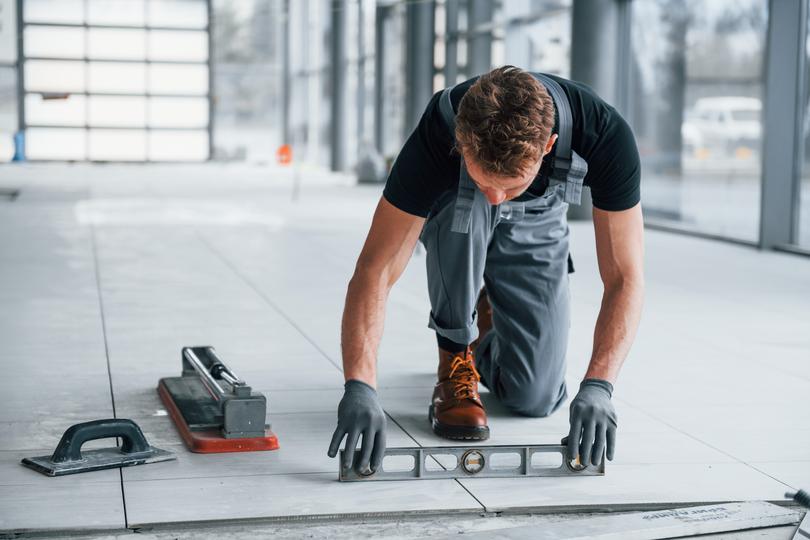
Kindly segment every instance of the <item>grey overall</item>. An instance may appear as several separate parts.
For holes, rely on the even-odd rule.
[[[578,204],[588,164],[571,149],[572,117],[567,97],[556,82],[542,75],[534,74],[554,98],[558,119],[558,139],[548,188],[542,196],[520,202],[512,201],[492,206],[469,177],[462,161],[457,192],[449,191],[440,198],[431,211],[420,237],[425,249],[431,312],[429,326],[442,336],[456,343],[470,343],[478,337],[476,305],[479,292],[485,284],[493,312],[493,328],[477,346],[475,363],[485,385],[513,412],[530,416],[546,416],[558,408],[567,397],[565,381],[567,339],[570,324],[569,311],[568,267],[569,235],[566,214],[569,203]],[[456,123],[448,88],[440,98],[440,110],[452,134]]]

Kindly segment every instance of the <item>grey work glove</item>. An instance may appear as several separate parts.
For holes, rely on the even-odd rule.
[[[590,464],[597,466],[601,465],[603,452],[607,448],[606,455],[608,460],[613,460],[617,425],[617,416],[611,400],[613,389],[612,383],[604,380],[589,378],[581,382],[579,392],[570,404],[570,430],[566,441],[569,458],[573,460],[579,456],[580,464],[586,467]]]
[[[346,434],[346,444],[344,448],[344,460],[343,467],[347,469],[351,468],[354,460],[354,455],[358,439],[362,434],[362,443],[359,460],[356,464],[358,473],[362,474],[368,471],[375,472],[379,469],[385,452],[386,444],[386,416],[375,390],[370,386],[360,381],[352,379],[347,381],[344,386],[345,392],[338,408],[338,419],[328,452],[329,457],[335,458],[342,440]]]

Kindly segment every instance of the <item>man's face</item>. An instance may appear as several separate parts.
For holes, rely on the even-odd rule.
[[[550,139],[539,160],[519,176],[500,176],[485,172],[474,159],[466,153],[462,155],[469,175],[471,179],[485,196],[490,204],[495,205],[516,198],[525,192],[530,186],[538,173],[541,166],[543,157],[550,151],[557,137],[555,133]]]
[[[526,191],[534,180],[539,170],[542,160],[540,160],[522,175],[513,177],[495,175],[484,171],[475,160],[464,156],[465,162],[469,176],[486,198],[490,204],[495,205],[516,198]]]

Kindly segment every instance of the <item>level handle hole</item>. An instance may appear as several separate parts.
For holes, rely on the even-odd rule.
[[[533,452],[530,463],[532,468],[539,469],[558,469],[562,464],[562,454],[558,452]]]
[[[437,453],[433,454],[427,454],[425,458],[425,470],[433,472],[438,471],[452,471],[456,469],[458,465],[458,459],[456,455],[445,453]]]
[[[414,470],[415,466],[415,458],[411,455],[388,455],[383,458],[382,469],[386,472],[409,472]]]
[[[520,454],[516,452],[498,452],[490,454],[489,458],[489,465],[491,470],[508,470],[520,468],[522,462]]]

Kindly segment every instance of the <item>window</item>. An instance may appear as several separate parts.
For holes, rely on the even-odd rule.
[[[637,0],[632,3],[633,23],[632,31],[633,51],[628,118],[635,132],[642,159],[642,197],[646,221],[735,239],[758,241],[759,234],[761,170],[763,65],[768,13],[766,0],[720,0],[709,2],[695,2],[687,0]]]

